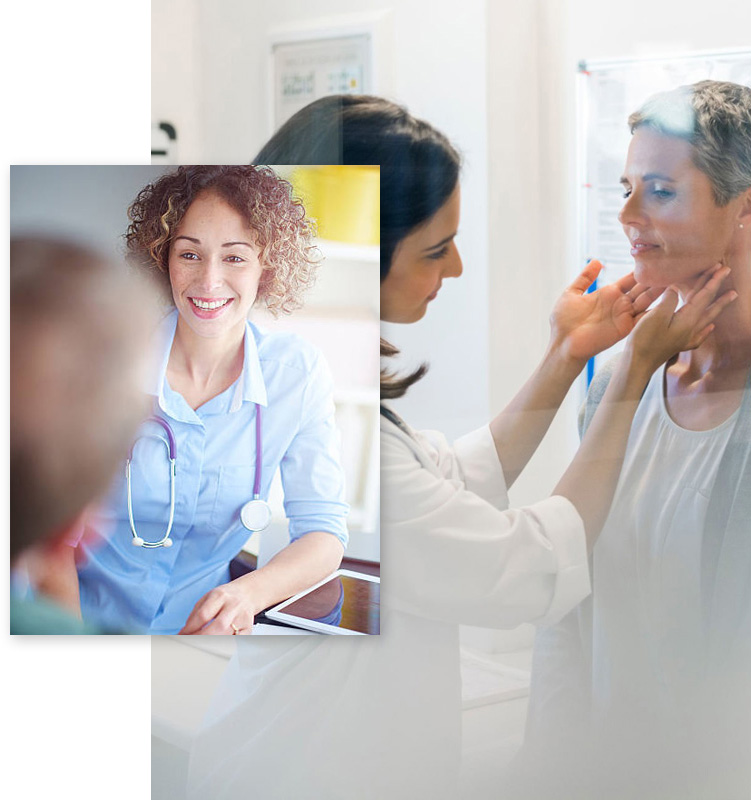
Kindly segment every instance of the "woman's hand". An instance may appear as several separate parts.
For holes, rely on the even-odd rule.
[[[252,582],[247,575],[215,588],[203,596],[196,604],[179,634],[194,635],[251,635],[255,615],[263,609],[256,609],[253,599]]]
[[[639,315],[647,309],[660,293],[637,283],[632,273],[589,294],[587,290],[596,279],[602,268],[602,264],[594,259],[585,268],[578,277],[564,292],[555,305],[551,317],[551,337],[567,359],[583,363],[598,353],[614,345],[632,331]]]
[[[262,611],[313,585],[336,570],[340,564],[345,550],[337,537],[327,532],[314,531],[305,534],[282,549],[264,566],[210,591],[197,602],[180,634],[217,635],[251,635],[254,617]]]
[[[718,264],[700,276],[681,308],[676,310],[680,295],[674,287],[667,288],[660,303],[652,310],[637,315],[637,324],[627,344],[627,350],[653,371],[680,351],[695,349],[702,344],[714,328],[713,321],[739,295],[732,289],[715,299],[721,285],[730,272],[730,268]]]
[[[734,291],[728,291],[715,300],[721,284],[729,272],[727,268],[715,267],[700,278],[681,309],[677,311],[678,293],[672,288],[665,291],[664,297],[654,309],[636,313],[636,324],[599,405],[574,459],[553,491],[571,500],[583,520],[589,549],[593,546],[609,512],[627,445],[632,422],[645,388],[655,370],[673,355],[683,349],[699,347],[713,329],[712,322],[737,295]],[[647,293],[643,292],[634,305]]]
[[[551,316],[551,342],[539,366],[505,409],[490,422],[490,429],[498,456],[502,466],[507,487],[511,486],[533,455],[572,384],[589,358],[619,341],[633,329],[636,316],[648,308],[658,294],[636,284],[633,274],[590,294],[585,294],[603,267],[593,260],[557,301]]]

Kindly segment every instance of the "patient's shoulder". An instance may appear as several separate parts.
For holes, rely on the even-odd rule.
[[[604,365],[597,370],[588,389],[586,398],[579,411],[578,420],[578,427],[580,438],[583,437],[606,390],[621,355],[620,352],[607,361]]]

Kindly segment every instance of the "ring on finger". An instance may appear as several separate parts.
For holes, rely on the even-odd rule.
[[[231,623],[232,631],[233,631],[232,635],[238,635],[238,634],[240,630],[238,627],[236,627],[234,623]]]

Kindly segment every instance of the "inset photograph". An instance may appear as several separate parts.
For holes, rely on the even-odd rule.
[[[181,634],[185,635],[314,634],[363,635],[379,634],[379,542],[378,351],[379,171],[377,167],[209,166],[14,166],[11,173],[11,634]]]

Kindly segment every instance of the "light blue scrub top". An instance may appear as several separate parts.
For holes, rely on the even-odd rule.
[[[316,348],[292,333],[265,333],[246,322],[243,372],[235,384],[194,411],[169,385],[165,374],[179,315],[174,310],[160,326],[158,339],[162,356],[156,384],[152,388],[156,413],[168,420],[176,440],[176,492],[172,547],[148,549],[134,546],[128,520],[124,464],[98,524],[103,540],[95,546],[83,545],[86,560],[79,573],[83,618],[113,628],[153,634],[174,634],[183,627],[196,602],[209,590],[230,580],[229,565],[250,535],[240,521],[240,509],[252,497],[256,460],[255,403],[262,407],[262,476],[260,496],[267,499],[273,476],[280,468],[291,541],[311,531],[330,532],[346,546],[347,536],[343,472],[339,461],[330,372]],[[131,466],[133,513],[138,533],[145,541],[157,541],[164,536],[169,516],[169,470],[166,446],[154,438],[138,439]],[[161,425],[146,422],[141,431],[166,438]]]

